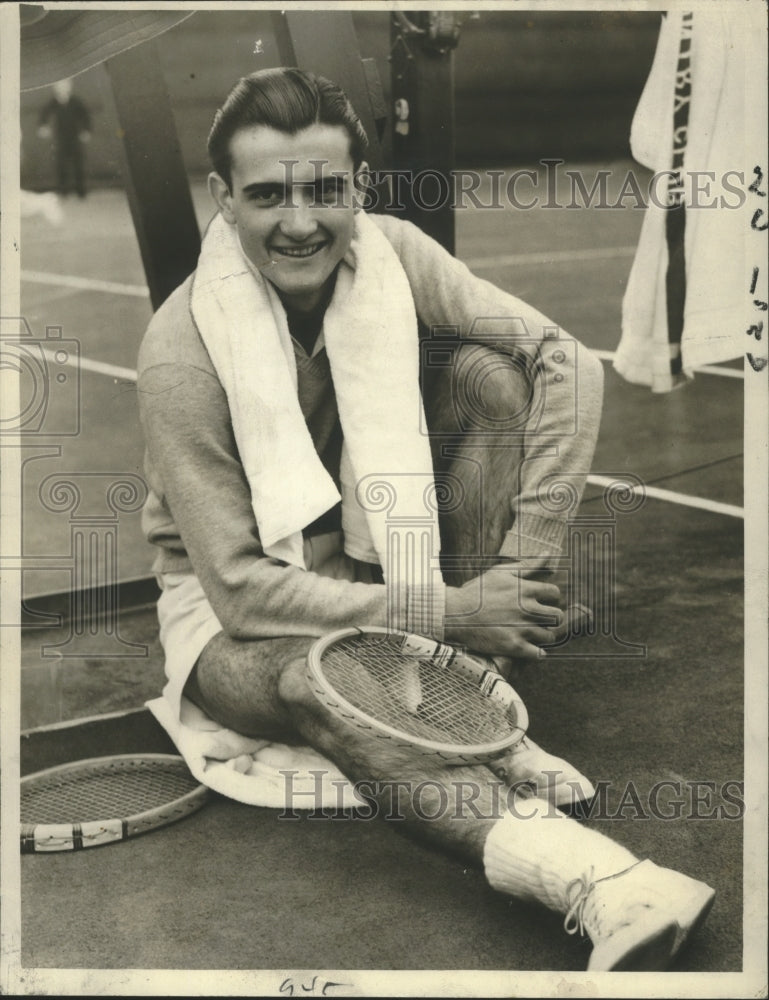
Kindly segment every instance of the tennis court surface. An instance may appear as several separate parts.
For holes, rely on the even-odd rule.
[[[638,509],[611,514],[612,549],[603,554],[605,597],[614,602],[613,633],[573,641],[566,655],[520,672],[512,681],[528,706],[533,738],[607,786],[604,814],[588,821],[638,854],[710,882],[719,892],[711,917],[675,967],[682,971],[734,971],[742,968],[742,827],[739,806],[743,770],[742,371],[736,364],[722,365],[674,393],[658,396],[620,380],[609,359],[619,340],[621,302],[641,222],[640,211],[458,211],[456,252],[479,275],[533,303],[605,360],[606,394],[598,451],[579,516],[595,515],[607,527],[604,480],[624,473],[638,476],[648,491]],[[22,964],[29,968],[138,969],[378,969],[582,970],[589,948],[563,933],[557,916],[491,892],[481,873],[406,840],[393,823],[305,817],[295,819],[217,798],[186,821],[124,844],[71,854],[23,857]],[[65,202],[65,224],[55,229],[39,217],[24,221],[22,310],[36,338],[52,327],[79,343],[79,398],[52,395],[51,425],[78,405],[80,431],[68,439],[39,437],[24,462],[24,553],[38,557],[37,568],[25,571],[25,592],[30,599],[72,586],[67,553],[72,515],[43,506],[40,486],[52,476],[79,476],[84,503],[102,503],[105,477],[142,477],[142,449],[132,371],[150,307],[125,197],[120,191],[96,190],[83,202]],[[162,685],[162,661],[151,607],[120,613],[120,645],[109,658],[89,654],[62,661],[64,717],[73,720],[121,710],[130,714],[22,735],[22,765],[26,772],[76,758],[115,752],[170,752],[168,740],[141,705]],[[138,510],[121,513],[115,529],[120,579],[147,576],[153,555],[142,538]],[[65,640],[67,625],[40,617],[22,636],[25,650]],[[201,182],[193,192],[201,226],[210,214]],[[630,164],[604,164],[619,179]]]

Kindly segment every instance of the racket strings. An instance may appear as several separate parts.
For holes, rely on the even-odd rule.
[[[515,711],[481,695],[476,684],[464,676],[424,658],[401,652],[398,641],[377,635],[351,637],[326,650],[323,656],[323,671],[329,682],[355,708],[405,734],[433,741],[458,745],[474,745],[494,742],[508,735],[517,724]]]
[[[21,788],[21,823],[50,824],[67,824],[76,816],[78,822],[130,817],[161,806],[188,793],[199,785],[183,764],[172,769],[167,762],[147,761],[124,761],[96,766],[88,770],[42,776],[34,782]]]

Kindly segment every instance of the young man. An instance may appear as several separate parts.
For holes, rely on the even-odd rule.
[[[591,461],[599,421],[602,373],[599,362],[540,313],[479,279],[411,224],[363,212],[366,136],[347,98],[335,85],[296,69],[258,72],[237,84],[216,116],[209,139],[211,195],[219,209],[204,238],[198,269],[156,313],[141,349],[139,393],[151,491],[144,517],[148,536],[161,549],[155,567],[164,591],[158,605],[168,684],[153,708],[201,781],[244,801],[283,805],[288,794],[280,770],[319,761],[331,779],[402,784],[399,805],[413,834],[483,866],[492,886],[566,913],[568,930],[586,930],[594,943],[590,969],[665,968],[713,899],[709,886],[647,862],[553,808],[593,793],[587,778],[527,739],[493,766],[448,766],[389,748],[334,718],[311,694],[303,669],[313,638],[346,626],[393,625],[459,643],[487,657],[533,659],[566,628],[558,589],[541,576],[559,555],[566,517],[550,493],[567,483],[578,497]],[[430,533],[431,505],[440,536],[429,568],[394,589],[388,555],[388,511],[421,518]],[[449,797],[471,781],[479,796],[426,823],[408,791],[425,780],[443,784]],[[534,796],[493,815],[498,775]]]

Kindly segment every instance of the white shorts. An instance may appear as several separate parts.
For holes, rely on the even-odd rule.
[[[166,684],[161,697],[149,702],[148,707],[170,735],[194,776],[202,783],[222,794],[250,804],[283,808],[353,807],[362,803],[337,767],[313,749],[253,739],[222,727],[181,694],[186,682],[203,649],[222,627],[196,576],[191,572],[163,574],[159,581],[162,591],[158,604],[161,643],[165,653]],[[305,539],[305,567],[323,576],[371,583],[370,568],[349,558],[343,551],[341,531]]]

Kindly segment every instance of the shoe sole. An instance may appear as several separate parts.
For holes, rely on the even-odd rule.
[[[705,921],[713,905],[716,893],[712,888],[704,885],[701,890],[692,895],[684,912],[675,919],[669,915],[650,920],[645,926],[631,925],[615,934],[607,941],[594,949],[587,967],[589,971],[663,971],[669,968],[690,937],[695,934]]]
[[[662,917],[658,915],[653,919],[647,920],[646,925],[635,923],[616,933],[608,940],[600,944],[593,950],[587,967],[587,971],[665,971],[673,960],[680,929],[676,920],[666,916]]]
[[[698,893],[694,894],[685,913],[677,920],[678,930],[674,951],[675,956],[684,946],[690,937],[695,934],[707,918],[715,900],[715,890],[705,885]]]

